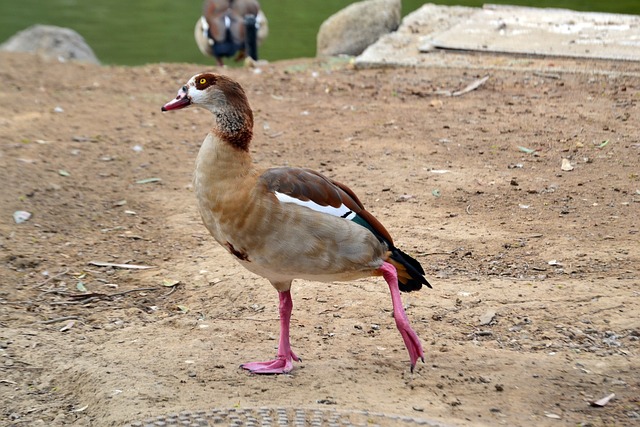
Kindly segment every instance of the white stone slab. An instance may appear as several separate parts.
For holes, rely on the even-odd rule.
[[[439,33],[431,33],[431,39],[420,45],[420,51],[427,51],[432,48],[535,55],[598,59],[627,60],[640,61],[640,16],[603,13],[583,12],[561,9],[545,9],[511,6],[486,5],[481,9],[463,19],[448,29]]]

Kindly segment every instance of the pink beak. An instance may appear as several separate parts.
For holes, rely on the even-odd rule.
[[[174,100],[170,101],[164,105],[161,109],[163,111],[167,111],[179,109],[184,108],[190,105],[192,100],[187,96],[187,92],[185,88],[181,88],[177,96]]]

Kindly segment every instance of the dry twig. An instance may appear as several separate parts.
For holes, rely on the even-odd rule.
[[[48,303],[51,305],[63,305],[86,304],[102,299],[110,299],[119,296],[125,295],[129,293],[135,292],[150,291],[156,291],[162,289],[157,287],[150,287],[146,288],[137,288],[119,292],[111,294],[97,293],[74,294],[70,294],[60,293],[72,299],[72,301],[55,301]]]
[[[69,268],[65,268],[64,271],[61,272],[55,275],[48,278],[42,282],[39,283],[34,286],[36,288],[42,287],[50,281],[57,278],[62,276],[68,273],[69,272]]]
[[[97,261],[90,261],[88,264],[100,267],[108,267],[126,269],[150,269],[156,267],[151,266],[122,263],[112,263]]]
[[[79,320],[81,319],[77,316],[63,316],[65,317],[61,317],[38,322],[38,323],[43,324],[51,324],[64,321],[71,320]]]

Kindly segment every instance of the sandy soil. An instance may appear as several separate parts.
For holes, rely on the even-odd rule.
[[[195,409],[278,407],[363,409],[428,419],[451,425],[570,426],[638,425],[640,421],[640,237],[640,131],[639,126],[640,78],[616,63],[614,73],[576,73],[548,72],[446,68],[354,70],[345,64],[301,60],[261,66],[261,74],[249,69],[224,70],[246,86],[256,117],[253,156],[261,166],[287,165],[312,167],[350,185],[394,236],[397,244],[422,262],[435,289],[403,295],[408,315],[425,346],[427,361],[410,374],[407,354],[393,321],[388,290],[381,278],[330,284],[295,282],[292,346],[303,359],[289,376],[255,376],[238,369],[239,363],[274,356],[278,333],[276,293],[265,280],[243,270],[207,233],[196,211],[191,181],[195,155],[212,119],[205,111],[193,109],[162,115],[160,108],[201,65],[159,64],[133,68],[62,64],[19,54],[0,55],[0,237],[0,424],[11,426],[117,426],[156,415]],[[488,74],[489,80],[476,90],[455,98],[446,95]],[[92,261],[153,266],[149,271],[96,266]],[[12,214],[19,209],[33,214],[28,221],[16,225]],[[604,408],[589,403],[614,393]],[[560,169],[564,158],[574,170]]]

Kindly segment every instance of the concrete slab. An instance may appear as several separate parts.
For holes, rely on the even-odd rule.
[[[407,15],[403,20],[398,30],[382,37],[374,44],[370,46],[355,60],[356,66],[361,67],[400,66],[417,66],[424,65],[420,53],[420,47],[425,45],[436,35],[446,31],[459,22],[468,18],[476,12],[477,8],[454,6],[442,6],[431,4],[426,4],[417,10]]]
[[[426,4],[404,18],[398,31],[385,35],[354,60],[357,68],[386,67],[454,67],[474,69],[516,69],[543,72],[577,72],[619,75],[640,75],[640,62],[632,59],[640,56],[640,15],[588,14],[579,12],[553,9],[537,9],[509,6],[478,8]],[[481,34],[464,33],[466,27],[475,29],[474,16],[494,16],[497,9],[503,9],[506,20],[503,24],[485,25],[485,29],[496,38],[511,39],[505,35],[510,31],[515,32],[516,22],[526,29],[531,16],[535,15],[538,23],[537,31],[510,43],[515,47],[520,46],[520,51],[496,47],[492,50],[487,42],[481,42]],[[548,18],[552,15],[565,17],[564,25],[580,31],[572,35],[575,40],[583,33],[588,41],[587,34],[595,41],[601,40],[615,42],[618,50],[608,44],[606,49],[596,49],[582,41],[573,45],[583,50],[572,57],[560,50],[558,38],[544,37],[544,22],[548,26],[556,25]],[[590,27],[579,19],[592,18]],[[584,56],[584,50],[588,45],[591,50],[590,56]],[[459,38],[454,37],[457,31],[461,34]],[[597,15],[601,19],[595,20],[593,15]],[[566,44],[571,47],[570,39]]]
[[[595,59],[630,60],[640,61],[640,16],[604,13],[580,12],[563,9],[545,9],[511,6],[485,5],[485,6],[449,29],[438,34],[419,50],[429,50],[433,47],[446,49],[487,51],[491,52],[586,58]]]

